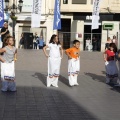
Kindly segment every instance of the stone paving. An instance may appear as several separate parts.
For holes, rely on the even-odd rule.
[[[61,70],[61,75],[59,81],[59,88],[52,88],[54,87],[46,88],[47,64],[47,59],[44,55],[42,51],[36,50],[18,50],[18,60],[16,64],[16,76],[17,92],[0,92],[0,120],[120,120],[120,87],[113,87],[105,84],[105,76],[104,63],[102,53],[96,52],[81,52],[81,71],[79,75],[78,80],[79,86],[73,87],[69,87],[68,83],[67,74],[67,58],[65,55],[62,61]]]

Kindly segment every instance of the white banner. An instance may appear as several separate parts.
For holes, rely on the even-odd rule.
[[[41,14],[42,0],[33,0],[33,9],[31,17],[31,26],[32,28],[36,27],[40,27]]]
[[[92,29],[98,29],[99,27],[99,16],[100,4],[101,0],[94,0],[93,4],[93,8],[92,19]]]

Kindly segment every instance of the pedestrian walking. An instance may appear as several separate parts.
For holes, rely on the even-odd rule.
[[[111,39],[110,38],[109,36],[107,39],[107,42],[105,44],[105,50],[108,50],[109,48],[110,43],[112,43]]]
[[[38,43],[38,38],[39,38],[37,34],[37,33],[36,31],[33,41],[33,48],[36,49],[37,49]]]
[[[85,50],[89,50],[90,49],[90,45],[91,41],[90,38],[87,38],[86,41]]]
[[[106,50],[103,55],[105,63],[106,75],[106,82],[107,84],[112,83],[115,85],[118,84],[118,69],[116,63],[115,56],[117,51],[117,47],[116,47],[115,43],[110,43],[109,45],[109,49]]]
[[[73,43],[73,47],[70,48],[65,51],[65,52],[68,57],[68,77],[70,86],[79,85],[77,81],[78,74],[80,70],[80,41],[78,40],[74,40]]]
[[[58,87],[58,80],[60,72],[61,59],[63,58],[63,50],[61,45],[58,39],[58,36],[54,34],[53,34],[50,40],[49,44],[44,47],[43,50],[46,56],[47,58],[48,56],[48,70],[47,83],[47,87],[50,87],[51,85],[55,87]],[[50,50],[49,55],[47,54],[46,49],[49,48]]]
[[[43,49],[44,43],[43,36],[40,36],[38,39],[38,45],[39,49]]]
[[[114,34],[112,41],[112,42],[116,44],[117,47],[118,45],[118,41],[115,35]]]
[[[97,49],[97,41],[96,37],[93,37],[92,42],[93,47],[93,51],[96,51]]]
[[[9,36],[5,38],[6,40],[5,47],[4,47],[0,49],[0,53],[3,53],[2,57],[1,68],[1,74],[2,86],[1,90],[4,91],[16,91],[15,75],[15,68],[14,63],[17,59],[17,50],[14,46],[14,38],[11,36]]]
[[[20,44],[20,49],[24,48],[24,33],[22,33],[21,36],[19,44]]]

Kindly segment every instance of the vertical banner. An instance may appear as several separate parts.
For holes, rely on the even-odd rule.
[[[0,27],[3,27],[4,21],[4,9],[3,4],[3,0],[0,0]]]
[[[42,0],[33,0],[33,9],[31,17],[31,26],[32,28],[36,27],[40,27],[41,13]]]
[[[101,0],[94,0],[93,4],[93,8],[92,19],[92,29],[98,29],[99,27],[99,16],[100,4]]]
[[[56,30],[61,29],[61,20],[60,7],[60,0],[55,0],[54,13],[54,17],[53,30]]]

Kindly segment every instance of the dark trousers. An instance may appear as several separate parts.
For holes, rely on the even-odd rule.
[[[39,46],[39,49],[43,49],[43,46]]]
[[[37,43],[35,41],[33,44],[33,48],[36,49],[37,49]]]

